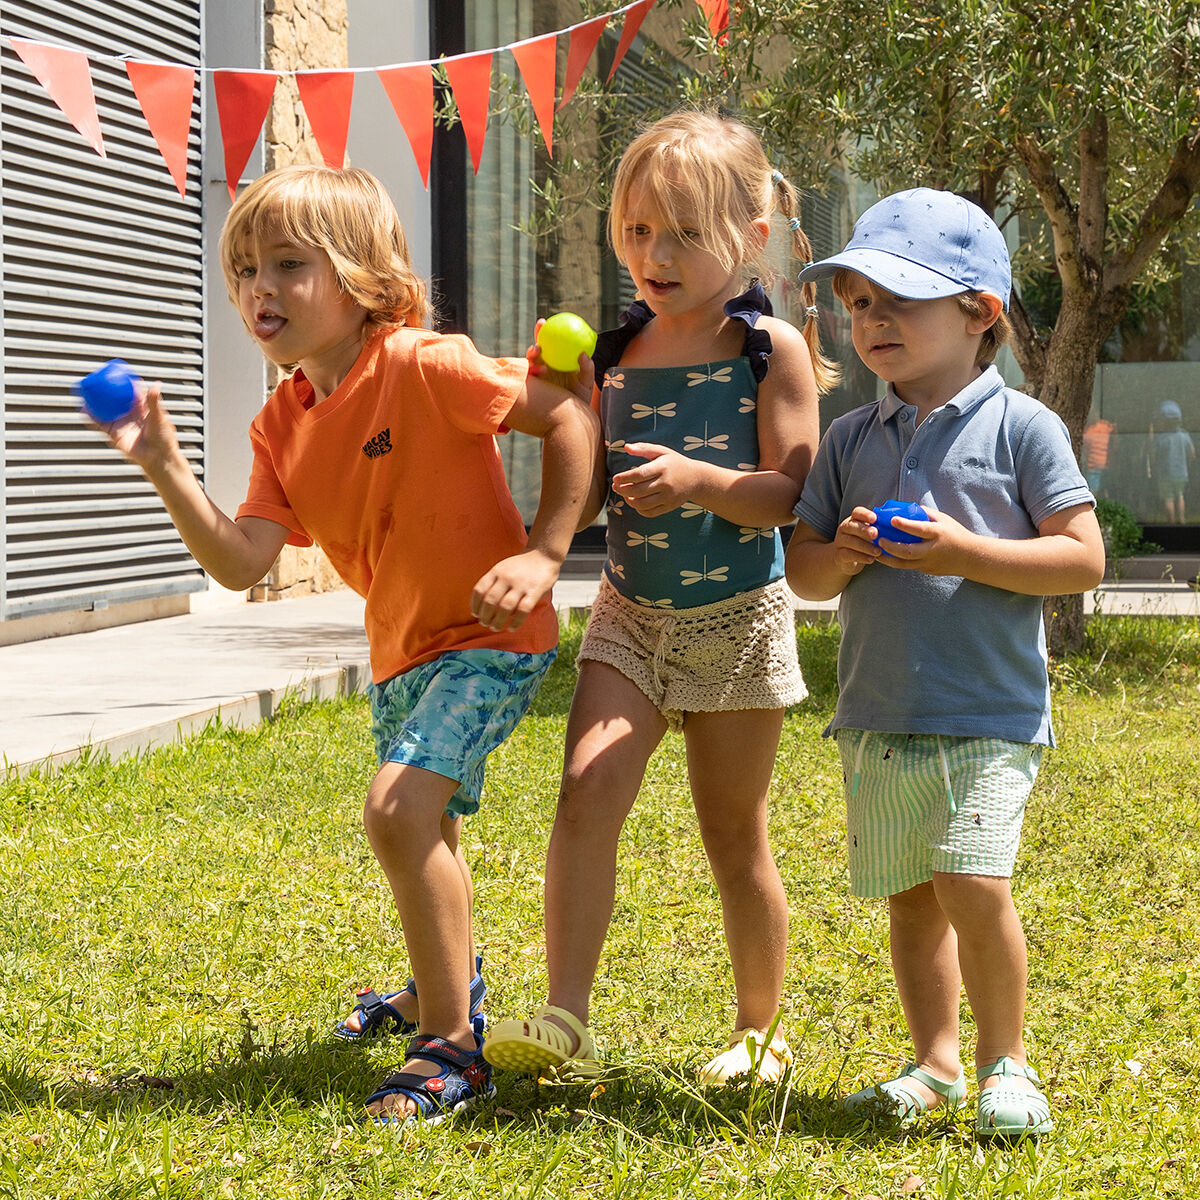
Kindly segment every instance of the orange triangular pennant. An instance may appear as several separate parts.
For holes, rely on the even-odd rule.
[[[478,171],[485,137],[490,97],[491,69],[493,50],[458,56],[441,60],[452,88],[476,175]]]
[[[721,36],[727,28],[729,23],[729,5],[728,0],[697,0],[707,19],[712,37],[725,41]]]
[[[274,72],[219,69],[212,72],[220,128],[223,142],[226,179],[231,199],[235,197],[238,182],[260,133],[270,106],[277,79]]]
[[[181,196],[186,196],[187,153],[195,88],[195,69],[182,65],[125,60],[126,71],[147,123]]]
[[[515,58],[525,84],[546,145],[548,155],[553,156],[553,128],[557,33],[552,33],[510,45],[509,49]]]
[[[627,10],[622,33],[613,62],[606,80],[611,81],[619,66],[629,49],[637,33],[654,0],[641,0]]]
[[[106,157],[87,56],[83,52],[10,36],[13,49],[74,127],[101,157]]]
[[[325,165],[335,169],[344,168],[355,73],[348,71],[312,72],[302,71],[295,74],[300,97]]]
[[[376,69],[376,73],[406,134],[424,185],[427,190],[431,158],[434,126],[434,87],[432,62],[419,62],[392,67]]]
[[[588,21],[572,28],[570,34],[568,57],[562,94],[558,107],[560,111],[574,93],[590,58],[610,17],[606,15]]]

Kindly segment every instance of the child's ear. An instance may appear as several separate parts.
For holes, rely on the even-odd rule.
[[[977,316],[968,317],[968,332],[973,335],[981,335],[997,321],[1003,311],[1003,303],[999,298],[989,293],[980,292],[975,295],[981,311]]]
[[[770,223],[768,219],[764,217],[753,221],[752,226],[759,240],[760,248],[765,248],[769,239],[770,233]]]

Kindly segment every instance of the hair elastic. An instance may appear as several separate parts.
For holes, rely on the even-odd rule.
[[[772,183],[776,186],[785,180],[783,174],[777,169],[773,169],[771,175]]]
[[[787,219],[787,224],[790,231],[794,232],[801,229],[801,223],[800,218],[796,216],[793,216]]]
[[[815,305],[805,306],[805,325],[810,321],[816,321],[819,315],[819,308]]]

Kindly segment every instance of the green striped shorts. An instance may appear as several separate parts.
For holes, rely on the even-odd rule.
[[[1041,761],[1042,746],[996,739],[838,729],[835,734],[844,769],[851,892],[864,898],[895,895],[932,879],[934,873],[971,874],[1008,878],[1013,871],[1026,804]]]

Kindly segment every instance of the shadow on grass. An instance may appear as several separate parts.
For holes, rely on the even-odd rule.
[[[248,1051],[235,1047],[190,1070],[159,1075],[135,1069],[107,1075],[89,1071],[84,1077],[60,1078],[19,1064],[0,1066],[0,1112],[12,1112],[42,1107],[106,1117],[134,1109],[141,1112],[189,1111],[194,1113],[275,1111],[282,1107],[344,1107],[349,1112],[362,1114],[361,1102],[397,1064],[390,1065],[358,1048],[314,1039],[291,1048],[257,1047]]]
[[[623,1131],[623,1135],[687,1148],[732,1141],[765,1145],[783,1136],[842,1141],[865,1147],[962,1133],[952,1120],[929,1120],[909,1131],[848,1118],[831,1094],[799,1088],[750,1087],[704,1090],[688,1077],[674,1072],[616,1067],[599,1080],[576,1084],[545,1083],[509,1073],[497,1074],[498,1095],[456,1118],[456,1128],[521,1128],[553,1139],[588,1127]],[[22,1064],[0,1064],[0,1114],[50,1109],[103,1120],[150,1114],[276,1113],[289,1109],[336,1108],[353,1121],[367,1121],[362,1103],[392,1065],[358,1047],[313,1039],[289,1049],[263,1048],[221,1056],[195,1069],[163,1076],[136,1071],[58,1080]]]
[[[491,1111],[502,1125],[522,1126],[559,1136],[589,1125],[618,1128],[635,1138],[695,1147],[718,1140],[765,1144],[783,1136],[842,1141],[863,1147],[960,1134],[954,1113],[945,1120],[930,1119],[910,1129],[861,1121],[840,1110],[837,1095],[792,1087],[736,1087],[703,1090],[689,1077],[670,1071],[614,1069],[599,1080],[576,1084],[547,1083],[512,1075],[497,1076],[498,1096],[489,1108],[478,1110],[481,1120]]]

